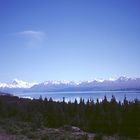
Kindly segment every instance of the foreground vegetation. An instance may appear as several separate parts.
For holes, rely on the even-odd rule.
[[[45,139],[67,139],[71,140],[73,139],[86,140],[87,138],[86,134],[83,132],[87,132],[105,135],[116,135],[120,137],[126,137],[138,139],[140,138],[140,101],[136,100],[129,102],[125,97],[123,103],[117,101],[113,95],[111,101],[107,101],[106,96],[103,101],[99,102],[98,99],[95,103],[93,100],[88,100],[85,104],[85,102],[82,98],[78,104],[76,99],[74,103],[68,102],[67,104],[64,99],[63,102],[54,102],[51,98],[48,100],[46,99],[42,100],[42,98],[38,99],[32,99],[34,100],[19,98],[14,96],[4,95],[0,95],[0,132],[5,134],[6,133],[17,135],[26,139],[28,138]],[[74,126],[78,127],[83,131],[79,133],[73,133],[69,131],[62,129],[65,124],[70,126]],[[97,136],[97,139],[101,139],[101,136]],[[22,138],[17,138],[20,139]]]

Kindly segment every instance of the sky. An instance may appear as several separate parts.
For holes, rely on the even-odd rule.
[[[83,80],[91,80],[97,78],[102,78],[104,79],[112,77],[118,77],[124,75],[130,77],[140,77],[140,0],[0,0],[0,82],[9,81],[15,78],[27,81],[34,82],[32,81],[39,82],[49,80],[72,80],[76,81]]]

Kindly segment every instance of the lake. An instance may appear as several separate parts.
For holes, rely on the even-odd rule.
[[[15,93],[14,95],[25,98],[29,98],[34,99],[32,98],[38,99],[41,95],[44,100],[45,96],[47,99],[51,98],[55,101],[62,101],[63,99],[63,97],[65,97],[65,101],[67,102],[69,101],[73,102],[76,98],[79,103],[80,98],[83,98],[86,102],[89,99],[94,99],[92,100],[96,101],[97,97],[101,102],[102,98],[103,100],[105,95],[109,101],[110,100],[113,94],[115,96],[117,101],[123,101],[123,100],[126,95],[126,98],[130,101],[131,101],[137,98],[138,99],[140,100],[140,91],[76,91],[74,92],[23,92]]]

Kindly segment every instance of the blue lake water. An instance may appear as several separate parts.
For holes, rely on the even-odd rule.
[[[44,100],[45,96],[47,99],[51,98],[55,101],[62,101],[63,99],[63,97],[65,97],[65,101],[67,102],[69,101],[73,102],[76,98],[78,102],[79,101],[81,97],[82,98],[86,101],[89,99],[94,99],[92,100],[96,101],[97,97],[101,102],[102,98],[103,100],[105,95],[109,101],[110,100],[112,96],[113,95],[114,95],[117,101],[123,101],[123,100],[126,95],[126,98],[130,101],[131,101],[137,98],[138,99],[140,100],[140,91],[77,91],[73,92],[25,92],[15,93],[14,95],[21,97],[28,98],[33,98],[38,99],[41,95]]]

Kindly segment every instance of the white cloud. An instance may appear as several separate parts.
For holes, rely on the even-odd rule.
[[[42,46],[42,44],[46,37],[46,33],[41,31],[30,30],[27,30],[23,31],[17,33],[21,38],[22,36],[23,41],[25,42],[25,46],[33,48],[37,48]]]
[[[19,32],[19,34],[24,36],[29,37],[33,39],[36,39],[41,40],[45,37],[45,33],[41,31],[25,30],[27,31],[25,31]]]

